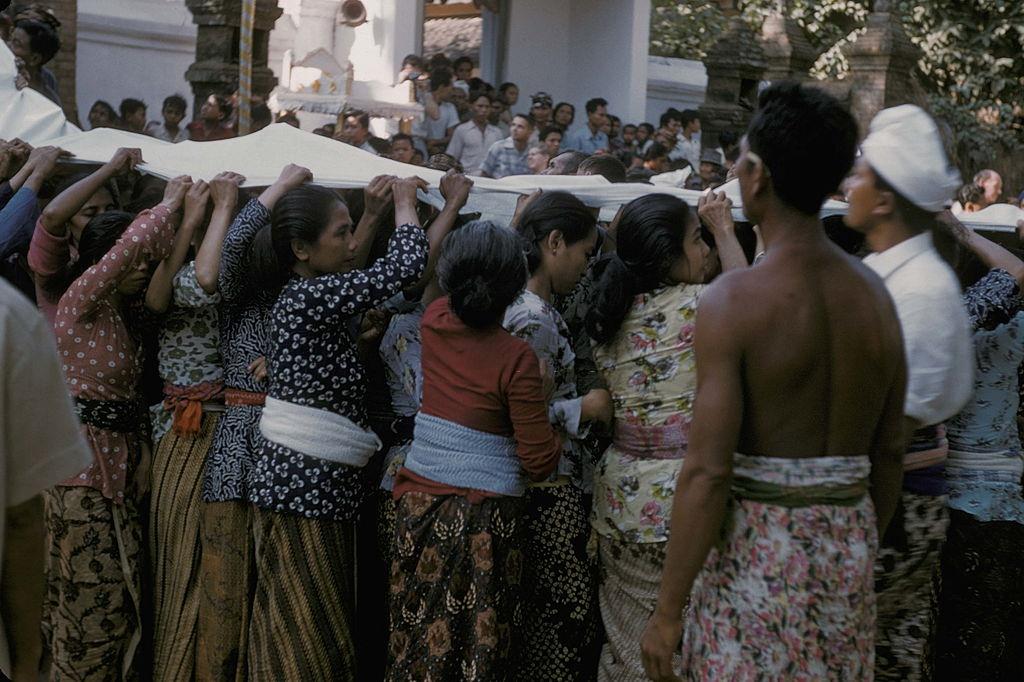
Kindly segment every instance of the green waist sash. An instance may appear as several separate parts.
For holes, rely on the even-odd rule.
[[[825,484],[802,486],[787,486],[739,476],[734,476],[732,486],[733,495],[739,499],[792,508],[806,507],[817,505],[842,506],[854,506],[860,502],[867,493],[869,488],[868,478],[864,478],[845,484]]]

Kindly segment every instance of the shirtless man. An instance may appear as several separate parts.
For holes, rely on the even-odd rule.
[[[701,299],[696,330],[698,388],[687,456],[677,484],[666,562],[657,606],[640,643],[646,671],[655,680],[676,680],[673,659],[683,633],[682,613],[690,600],[682,659],[687,679],[746,679],[758,676],[862,679],[869,676],[874,624],[872,567],[880,533],[893,515],[899,492],[904,441],[901,418],[906,386],[902,339],[893,305],[880,278],[828,240],[817,217],[824,199],[835,191],[853,164],[857,133],[851,114],[824,92],[786,82],[766,89],[747,133],[737,165],[744,210],[750,221],[759,225],[768,251],[758,266],[723,274]],[[818,149],[830,149],[823,163]]]

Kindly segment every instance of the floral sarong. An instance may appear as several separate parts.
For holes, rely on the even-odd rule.
[[[386,680],[519,680],[518,642],[522,636],[523,499],[512,497],[489,497],[476,504],[459,495],[432,495],[421,492],[407,492],[397,503],[395,555],[391,572],[389,668]]]
[[[722,679],[855,680],[870,679],[873,669],[875,618],[875,602],[872,570],[878,545],[874,508],[865,490],[870,463],[867,457],[826,457],[789,460],[735,455],[734,493],[718,545],[712,549],[692,592],[690,615],[684,628],[683,665],[688,680]]]

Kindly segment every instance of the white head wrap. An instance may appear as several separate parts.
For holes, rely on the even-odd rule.
[[[932,212],[938,212],[948,207],[961,184],[960,173],[949,164],[937,126],[933,119],[919,107],[907,104],[883,110],[872,120],[868,135],[861,145],[862,155],[874,171],[901,195],[920,208]]]

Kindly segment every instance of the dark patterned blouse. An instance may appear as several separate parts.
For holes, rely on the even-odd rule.
[[[267,380],[256,381],[249,370],[250,364],[259,357],[269,357],[270,312],[277,294],[258,287],[247,268],[249,248],[258,232],[270,224],[270,211],[256,199],[248,202],[232,223],[225,238],[218,281],[218,291],[221,297],[220,322],[220,340],[224,369],[224,383],[226,388],[258,393],[267,392]],[[229,405],[218,424],[213,446],[207,458],[202,499],[208,502],[245,500],[248,496],[248,484],[259,443],[258,425],[262,407],[253,405]]]
[[[276,399],[341,414],[364,428],[368,427],[364,403],[366,391],[364,371],[356,355],[356,343],[350,331],[350,319],[384,303],[392,296],[417,281],[425,269],[428,247],[424,231],[416,225],[402,225],[393,233],[386,256],[367,269],[306,279],[295,277],[284,289],[272,311],[271,349],[268,357],[271,382],[268,395]],[[258,506],[267,510],[329,520],[353,520],[365,496],[380,482],[369,480],[366,470],[312,457],[264,439],[254,474],[250,499]]]

